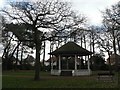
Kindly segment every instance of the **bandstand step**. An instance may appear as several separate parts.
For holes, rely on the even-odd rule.
[[[72,71],[61,71],[61,76],[72,76]]]

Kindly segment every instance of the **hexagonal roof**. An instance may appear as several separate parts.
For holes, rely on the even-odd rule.
[[[77,44],[73,42],[69,42],[65,44],[59,48],[49,54],[54,55],[60,55],[69,56],[74,55],[85,56],[93,54],[93,53],[83,48]]]

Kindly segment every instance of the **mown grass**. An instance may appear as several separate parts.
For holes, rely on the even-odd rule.
[[[11,71],[5,71],[4,73],[3,71],[2,82],[2,88],[118,88],[119,85],[116,84],[116,81],[112,82],[97,81],[96,75],[88,76],[81,76],[77,77],[67,76],[52,76],[51,77],[50,72],[40,72],[41,78],[40,76],[40,81],[34,81],[34,71],[15,71],[17,72]]]

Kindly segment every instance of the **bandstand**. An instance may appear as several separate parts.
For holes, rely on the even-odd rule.
[[[90,57],[93,53],[81,47],[75,43],[73,42],[69,42],[65,44],[64,45],[54,51],[48,54],[52,54],[51,55],[56,57],[57,59],[56,58],[56,66],[53,65],[53,64],[55,61],[54,62],[51,58],[51,75],[60,75],[58,76],[63,75],[67,75],[76,76],[87,75],[91,75],[90,63],[89,59]],[[80,68],[81,66],[80,58],[84,56],[87,56],[87,63],[86,68]]]

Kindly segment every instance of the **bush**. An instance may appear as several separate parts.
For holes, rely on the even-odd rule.
[[[91,69],[94,70],[107,70],[107,64],[106,66],[105,61],[101,55],[95,54],[97,55],[95,55],[90,58],[91,64]]]

